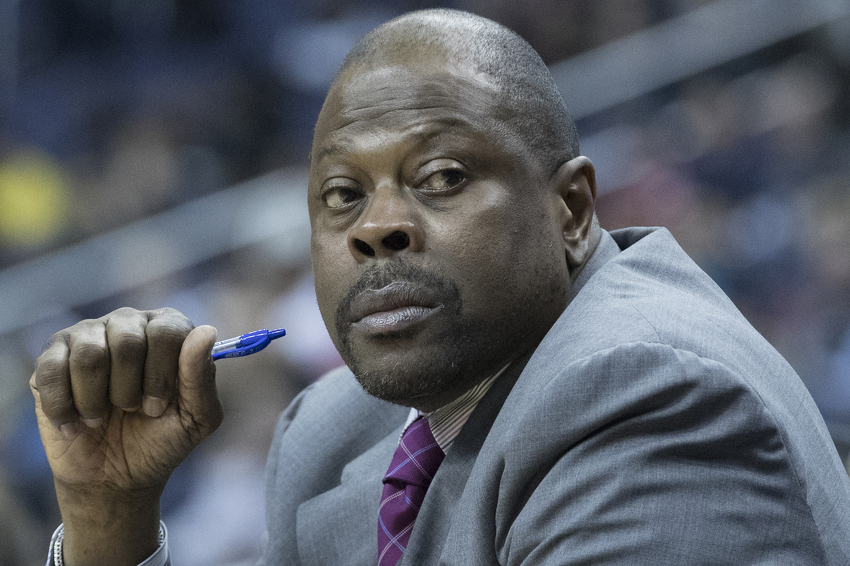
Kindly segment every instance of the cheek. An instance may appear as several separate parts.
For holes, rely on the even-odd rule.
[[[523,309],[562,310],[568,282],[565,256],[557,224],[542,206],[532,207],[524,202],[501,201],[492,199],[474,212],[464,215],[452,223],[453,229],[441,229],[440,235],[456,234],[454,238],[446,238],[441,245],[435,242],[435,247],[451,250],[450,261],[461,289],[466,289],[464,300],[465,308],[473,315],[472,309],[491,314],[511,309],[517,302],[518,296],[522,296]]]

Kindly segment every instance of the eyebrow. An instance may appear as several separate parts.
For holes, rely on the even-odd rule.
[[[320,149],[316,157],[316,163],[320,162],[326,157],[345,153],[349,153],[342,145],[338,144],[334,144]],[[312,156],[311,154],[310,159],[312,165]]]

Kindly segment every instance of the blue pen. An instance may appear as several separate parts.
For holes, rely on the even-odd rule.
[[[246,356],[258,352],[263,349],[273,340],[287,334],[283,328],[274,330],[259,330],[217,342],[213,345],[212,352],[212,359],[217,360],[225,358],[232,358]]]

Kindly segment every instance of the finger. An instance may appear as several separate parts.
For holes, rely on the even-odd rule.
[[[110,362],[109,351],[104,323],[99,320],[85,320],[72,327],[69,333],[69,367],[72,393],[76,410],[85,423],[90,426],[100,425],[97,421],[108,409],[108,393]]]
[[[42,405],[41,396],[37,384],[37,373],[34,369],[29,382],[29,386],[35,402],[35,412],[43,440],[48,438],[47,433],[42,424],[42,421],[46,421],[49,429],[53,432],[57,433],[67,440],[73,440],[78,434],[81,429],[79,422],[66,423],[64,431],[57,423],[50,422],[44,412]]]
[[[193,328],[191,321],[174,309],[165,309],[154,313],[146,328],[147,341],[148,345],[143,382],[143,411],[151,417],[158,417],[165,411],[175,392],[178,370],[178,361],[184,341]]]
[[[142,406],[142,388],[147,346],[146,329],[147,317],[145,313],[131,309],[119,309],[109,315],[106,324],[107,339],[109,346],[111,366],[109,384],[109,397],[112,404],[130,412],[138,409]]]
[[[216,338],[216,331],[214,327],[203,325],[193,330],[186,339],[180,354],[179,365],[178,398],[181,414],[187,416],[200,436],[199,441],[214,431],[222,421],[223,413],[215,382],[215,365],[211,357],[211,350]]]
[[[35,370],[30,382],[36,401],[41,411],[50,422],[67,436],[73,437],[78,427],[78,415],[75,408],[70,379],[69,360],[70,351],[67,334],[57,333],[50,340],[47,346],[37,360]]]

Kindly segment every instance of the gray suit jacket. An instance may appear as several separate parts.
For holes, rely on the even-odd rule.
[[[608,233],[576,284],[571,303],[531,357],[513,364],[483,399],[453,445],[429,489],[403,559],[403,565],[588,564],[621,565],[850,565],[850,483],[815,405],[798,377],[776,351],[751,327],[718,287],[684,254],[666,230],[632,229]],[[267,491],[269,542],[262,562],[269,565],[373,565],[377,556],[377,509],[382,482],[408,410],[368,397],[345,369],[327,376],[299,396],[281,417],[269,458]]]

